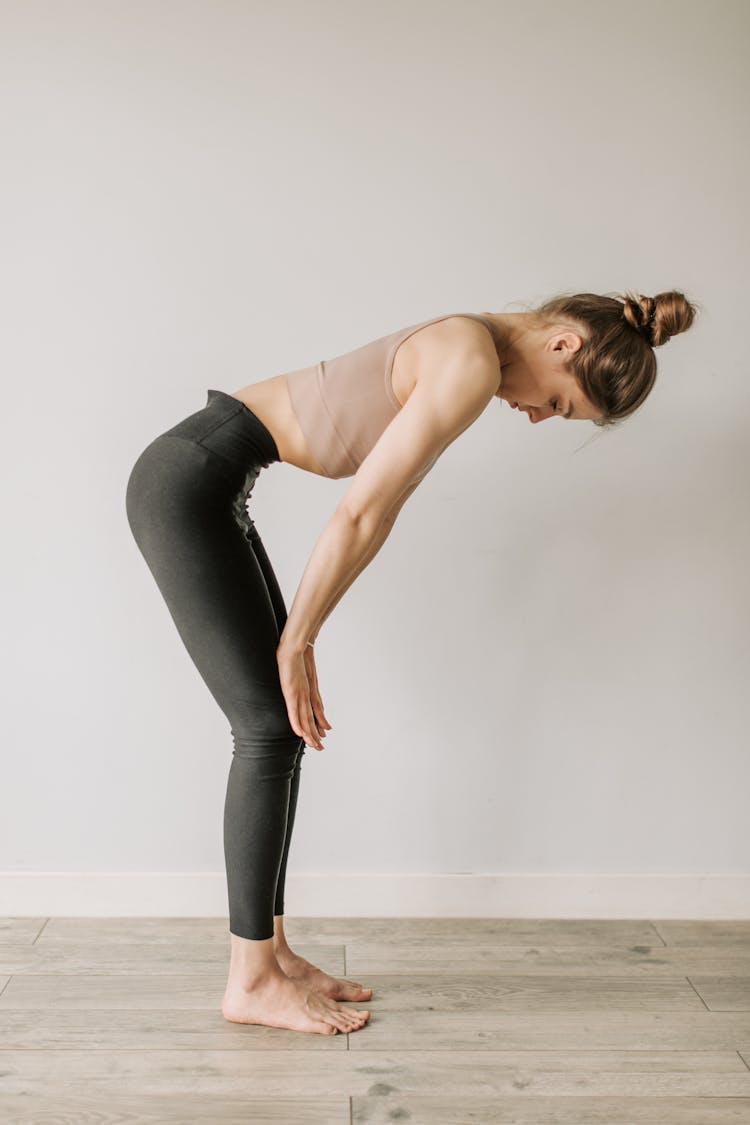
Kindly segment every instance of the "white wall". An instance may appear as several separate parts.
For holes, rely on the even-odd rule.
[[[25,2],[0,4],[2,301],[4,596],[3,810],[1,847],[6,913],[21,912],[18,877],[38,873],[215,873],[223,888],[221,815],[232,744],[228,727],[185,652],[126,523],[123,490],[136,455],[158,433],[204,405],[208,386],[228,390],[344,351],[405,325],[450,311],[515,311],[562,291],[684,290],[703,310],[693,329],[658,351],[658,384],[642,411],[613,434],[558,419],[535,426],[497,402],[446,452],[405,507],[391,538],[324,625],[317,648],[322,695],[333,727],[322,753],[306,750],[291,874],[746,875],[750,872],[748,715],[748,382],[746,362],[748,5],[738,2],[413,2]],[[254,516],[289,603],[318,535],[348,485],[277,464],[261,474],[253,495]]]

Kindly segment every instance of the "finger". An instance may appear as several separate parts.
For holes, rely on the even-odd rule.
[[[307,724],[311,737],[311,744],[317,749],[322,750],[323,748],[316,726],[312,710],[308,700],[306,709],[307,717]]]
[[[296,735],[303,738],[306,744],[320,749],[319,740],[314,724],[311,720],[309,695],[299,688],[294,694],[294,699],[288,701],[287,706],[290,723]]]
[[[312,695],[312,708],[317,728],[324,735],[326,731],[327,724],[324,717],[322,704],[318,695]]]
[[[300,737],[305,737],[305,733],[303,730],[296,709],[288,709],[288,711],[290,724],[296,735]]]
[[[323,724],[322,725],[323,728],[325,728],[326,732],[331,729],[332,729],[331,725],[327,720],[323,711],[321,707],[319,725]]]
[[[313,705],[316,717],[319,727],[323,727],[331,729],[329,724],[325,716],[323,703],[318,694],[315,695]]]
[[[302,720],[302,711],[299,704],[295,704],[292,709],[291,722],[292,730],[301,738],[307,738],[307,732],[305,729],[305,724]]]
[[[288,702],[287,707],[288,715],[291,727],[297,736],[307,739],[308,732],[304,728],[302,717],[302,709],[298,701],[296,702]]]
[[[315,746],[318,737],[313,733],[315,725],[310,722],[309,703],[300,695],[297,704],[298,712],[299,732],[295,731],[303,737],[307,745]]]
[[[331,730],[330,724],[325,716],[323,703],[318,688],[317,683],[315,683],[311,692],[311,696],[313,703],[313,707],[319,727],[324,726]]]

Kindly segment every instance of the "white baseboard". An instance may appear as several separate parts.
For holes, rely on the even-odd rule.
[[[309,875],[288,873],[284,908],[293,917],[441,917],[750,920],[750,874],[635,874],[631,875],[501,874],[388,875],[384,874]],[[0,872],[0,916],[135,917],[228,917],[225,873],[64,872]]]

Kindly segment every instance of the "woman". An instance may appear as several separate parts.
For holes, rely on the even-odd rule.
[[[289,949],[283,929],[285,875],[305,744],[321,751],[328,724],[318,686],[313,645],[324,620],[388,536],[402,505],[443,451],[498,397],[537,423],[556,415],[605,427],[633,413],[651,392],[657,371],[653,348],[690,326],[697,309],[678,291],[652,297],[565,295],[518,314],[447,314],[390,334],[334,359],[249,385],[231,393],[209,389],[207,405],[150,442],[136,462],[128,480],[126,503],[129,524],[190,656],[230,724],[234,745],[224,812],[224,845],[228,886],[231,963],[221,1011],[227,1020],[329,1034],[362,1028],[370,1013],[338,1002],[368,1000],[372,989],[327,975]],[[246,504],[260,470],[279,460],[328,478],[355,477],[311,553],[288,616],[276,577]]]

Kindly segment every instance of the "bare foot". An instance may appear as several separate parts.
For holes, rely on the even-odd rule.
[[[221,1008],[224,1018],[231,1022],[248,1023],[313,1033],[330,1034],[358,1030],[369,1016],[369,1012],[360,1013],[337,1004],[312,990],[304,982],[292,980],[283,972],[273,973],[251,989],[246,989],[238,984],[227,984]]]
[[[290,951],[286,952],[277,951],[276,955],[278,962],[283,970],[290,979],[303,983],[316,992],[335,1000],[358,1001],[366,1000],[372,998],[372,989],[345,978],[337,978],[327,974],[302,957]]]

